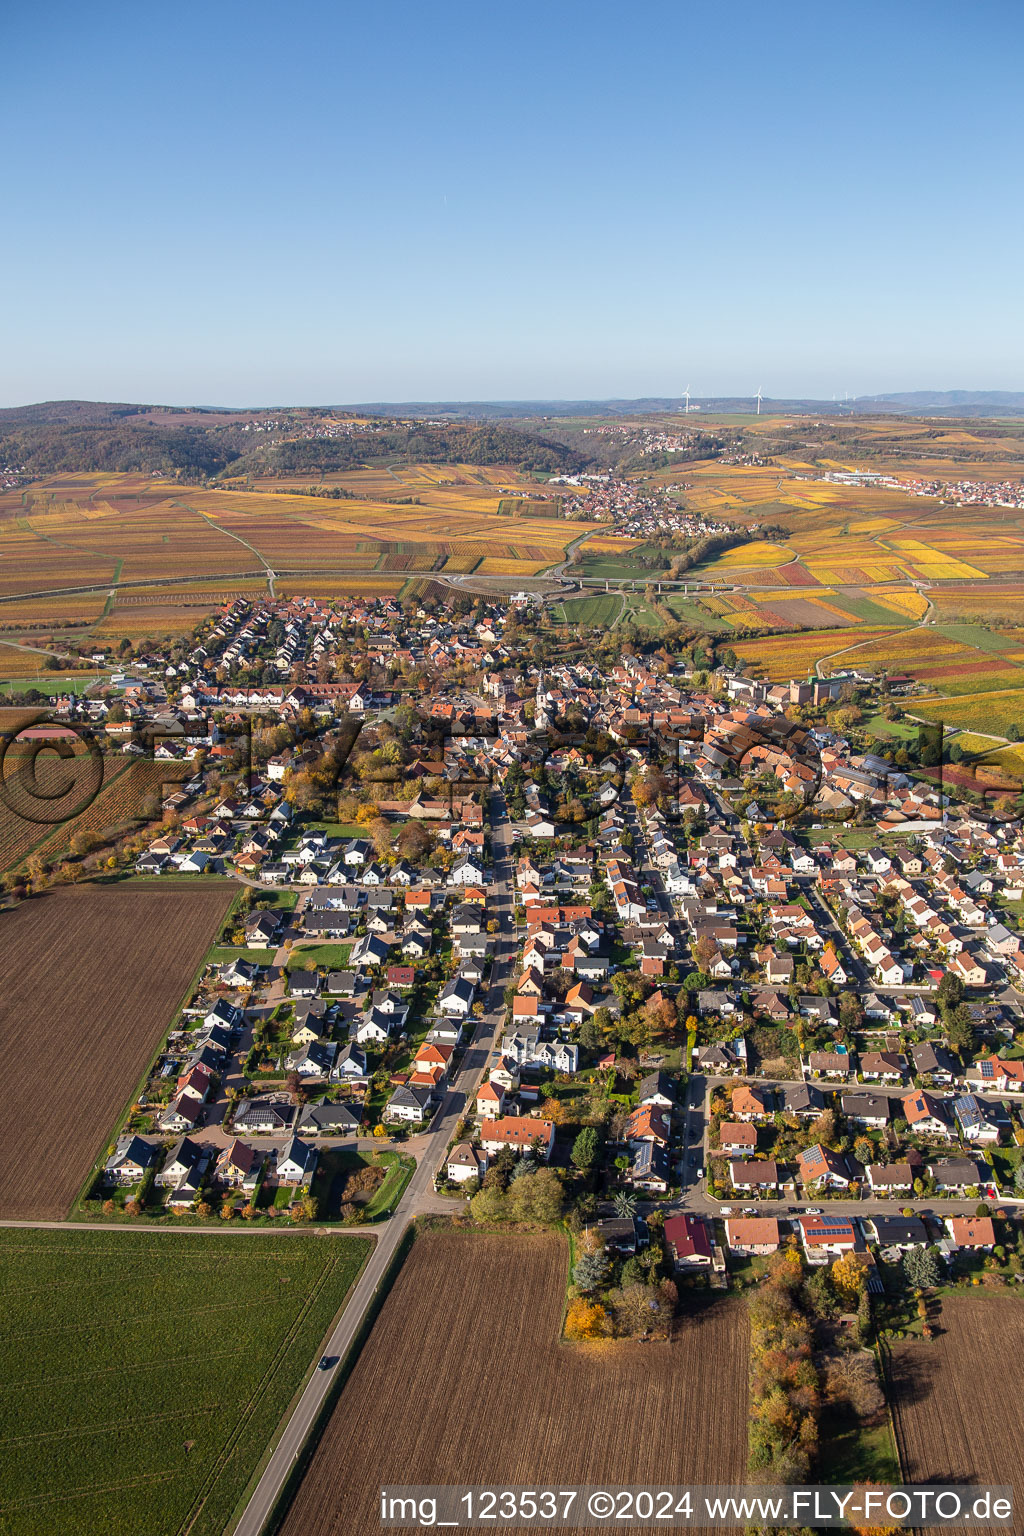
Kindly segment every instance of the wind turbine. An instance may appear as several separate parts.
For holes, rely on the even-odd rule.
[[[685,404],[684,413],[688,415],[690,408],[690,391],[688,387],[684,391]]]
[[[756,398],[757,404],[756,414],[759,416],[761,411],[761,405],[763,396],[761,387],[759,387]]]

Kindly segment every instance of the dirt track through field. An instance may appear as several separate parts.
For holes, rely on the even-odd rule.
[[[745,1309],[733,1301],[716,1302],[697,1318],[679,1320],[672,1343],[616,1343],[570,1346],[559,1342],[567,1263],[566,1244],[557,1236],[432,1235],[418,1239],[342,1394],[282,1528],[282,1536],[380,1536],[379,1493],[382,1486],[468,1484],[539,1488],[591,1483],[605,1486],[743,1483],[746,1456],[747,1402],[747,1327]],[[647,1532],[657,1527],[629,1524],[608,1529]],[[509,1529],[487,1523],[491,1533]]]
[[[0,1061],[3,1065],[4,1114],[0,1140],[0,1217],[25,1219],[65,1217],[104,1140],[125,1105],[228,908],[234,888],[226,882],[150,886],[133,883],[58,889],[0,914]]]
[[[902,1472],[907,1483],[1014,1485],[1014,1531],[1022,1530],[1021,1511],[1024,1507],[1024,1409],[1020,1389],[1020,1362],[1024,1341],[1024,1302],[1015,1296],[971,1295],[943,1300],[936,1339],[897,1341],[890,1352],[888,1387]],[[1008,1527],[970,1526],[981,1535],[1007,1532]]]

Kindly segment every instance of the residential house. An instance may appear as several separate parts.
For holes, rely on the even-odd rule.
[[[844,1157],[821,1144],[814,1144],[798,1155],[797,1164],[799,1176],[805,1187],[814,1186],[824,1188],[847,1188],[851,1181],[849,1170]]]
[[[989,1252],[995,1247],[996,1237],[992,1218],[987,1216],[979,1217],[952,1216],[947,1218],[945,1224],[951,1240],[957,1249],[964,1249],[977,1252]]]
[[[318,1159],[317,1149],[311,1145],[302,1141],[298,1136],[293,1136],[278,1153],[276,1167],[276,1180],[279,1185],[309,1188],[314,1174]]]
[[[435,1101],[435,1093],[431,1087],[418,1087],[407,1084],[396,1088],[387,1102],[383,1118],[387,1120],[422,1124],[430,1119]]]
[[[799,1217],[798,1224],[805,1255],[810,1264],[826,1263],[854,1250],[858,1243],[852,1219],[833,1215]]]
[[[725,1152],[744,1154],[752,1152],[756,1149],[757,1133],[755,1126],[749,1122],[721,1122],[720,1127],[720,1146]]]
[[[507,1145],[520,1151],[531,1147],[546,1160],[550,1158],[555,1138],[555,1126],[553,1122],[530,1116],[502,1116],[481,1125],[480,1138],[487,1153],[494,1154]]]
[[[945,1101],[939,1100],[925,1090],[916,1090],[901,1099],[902,1115],[912,1132],[952,1140],[955,1133]]]
[[[779,1170],[776,1163],[771,1160],[754,1160],[744,1161],[730,1160],[730,1180],[736,1190],[749,1192],[776,1191],[780,1186]]]
[[[475,1146],[468,1142],[462,1142],[453,1147],[449,1153],[446,1168],[448,1180],[457,1183],[464,1183],[475,1179],[481,1181],[488,1167],[489,1159],[487,1152],[483,1148]]]
[[[758,1217],[729,1218],[725,1224],[727,1244],[733,1253],[744,1256],[767,1255],[776,1252],[780,1245],[779,1223],[776,1217]]]
[[[308,1135],[322,1135],[340,1137],[359,1134],[362,1120],[357,1105],[343,1102],[333,1103],[324,1098],[307,1104],[300,1110],[296,1130]]]
[[[698,1268],[710,1268],[712,1260],[712,1239],[706,1222],[701,1217],[687,1213],[683,1213],[667,1218],[664,1225],[664,1242],[676,1269],[683,1270]]]
[[[855,1125],[873,1129],[884,1129],[888,1123],[889,1113],[889,1098],[884,1094],[865,1092],[848,1092],[841,1095],[841,1111],[848,1121]]]
[[[146,1173],[158,1163],[160,1148],[145,1141],[137,1135],[129,1135],[119,1139],[104,1168],[104,1182],[108,1184],[131,1185],[140,1182]]]
[[[890,1165],[873,1164],[867,1165],[865,1171],[868,1183],[873,1193],[886,1197],[910,1192],[913,1187],[913,1171],[909,1163],[904,1162]]]

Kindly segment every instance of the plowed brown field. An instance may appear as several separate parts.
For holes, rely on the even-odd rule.
[[[336,1407],[283,1525],[281,1536],[380,1536],[379,1495],[381,1486],[475,1484],[530,1486],[742,1483],[747,1456],[747,1325],[744,1307],[728,1301],[711,1306],[698,1319],[680,1320],[672,1343],[568,1345],[559,1342],[567,1263],[566,1244],[556,1236],[431,1235],[418,1238]],[[656,1526],[609,1526],[649,1533]]]
[[[898,1341],[890,1352],[887,1376],[901,1470],[906,1483],[974,1483],[1014,1486],[1015,1531],[1020,1529],[1020,1510],[1024,1505],[1024,1405],[1020,1391],[1020,1360],[1024,1342],[1024,1304],[1014,1297],[972,1296],[943,1299],[937,1339]],[[997,1527],[971,1527],[981,1532],[995,1531]]]
[[[0,974],[4,979],[0,1011],[0,1061],[3,1065],[4,1110],[0,1135],[0,1217],[44,1220],[64,1217],[170,1020],[227,910],[235,888],[226,882],[151,886],[133,882],[116,885],[63,888],[0,913]]]

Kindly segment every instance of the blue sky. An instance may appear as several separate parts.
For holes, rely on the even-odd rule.
[[[6,6],[0,36],[5,65],[0,121],[5,163],[0,273],[0,404],[68,397],[230,404],[399,400],[749,393],[824,395],[913,388],[1024,388],[1021,259],[1022,9],[1015,3],[904,0],[830,6],[790,0],[781,5],[524,0],[512,7],[378,0],[371,4],[221,0]]]

